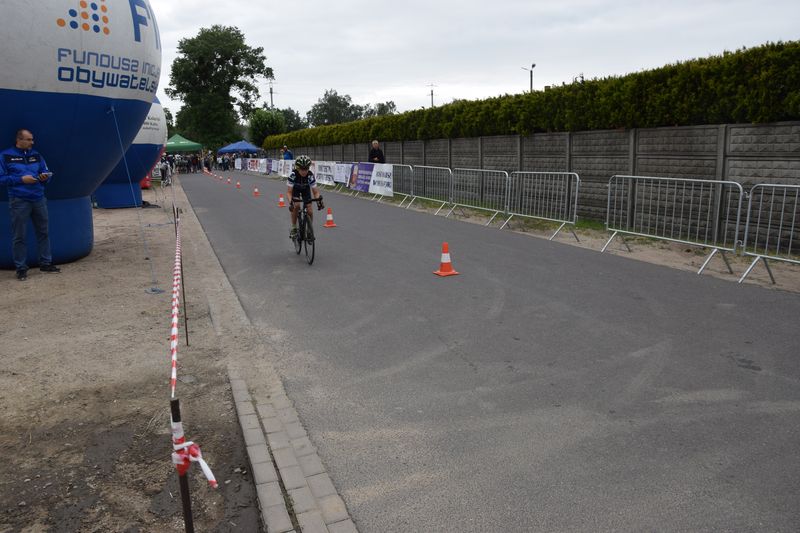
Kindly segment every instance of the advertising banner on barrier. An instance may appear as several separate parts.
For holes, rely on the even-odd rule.
[[[350,177],[352,168],[352,164],[344,164],[338,163],[335,165],[334,182],[337,183],[347,184]]]
[[[369,188],[369,193],[393,197],[393,164],[374,164],[371,181]]]
[[[257,171],[264,174],[268,173],[268,163],[267,159],[259,159],[258,162],[258,167]]]
[[[279,160],[271,159],[273,160],[269,160],[270,166],[270,173],[278,173],[279,169],[278,168]]]
[[[283,162],[284,164],[283,171],[281,175],[288,178],[291,173],[294,169],[295,160],[284,160]]]
[[[248,159],[247,162],[247,170],[250,171],[258,171],[259,161],[258,159]]]
[[[329,161],[314,161],[315,167],[314,173],[316,180],[319,184],[332,186],[335,184],[334,180],[336,163]]]
[[[374,164],[370,163],[362,163],[353,164],[352,168],[349,183],[348,185],[350,189],[367,193],[369,192]]]
[[[234,168],[237,170],[242,170],[242,159],[240,158],[236,158],[234,162]]]

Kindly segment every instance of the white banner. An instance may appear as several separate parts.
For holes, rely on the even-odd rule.
[[[392,197],[393,195],[393,164],[374,164],[371,180],[370,179],[369,193]]]
[[[267,167],[268,169],[267,159],[259,159],[258,162],[258,166],[257,171],[264,174],[268,173]]]
[[[352,164],[344,164],[338,163],[335,165],[334,176],[334,182],[347,184],[350,177],[352,168]]]
[[[316,180],[319,184],[333,186],[335,183],[334,179],[336,163],[331,161],[318,161],[314,162],[316,170],[314,171]]]
[[[236,158],[234,162],[234,168],[237,170],[242,170],[242,159],[240,158]]]
[[[258,171],[259,164],[259,160],[257,159],[247,159],[247,170],[255,172]]]
[[[279,160],[273,159],[271,160],[270,161],[270,173],[278,173],[279,171]]]
[[[287,179],[293,170],[295,161],[293,160],[280,160],[280,165],[279,174],[283,177],[287,177]]]

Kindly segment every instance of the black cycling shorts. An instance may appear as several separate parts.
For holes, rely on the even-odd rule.
[[[311,192],[311,187],[293,186],[292,198],[302,198],[305,203],[309,203],[312,197]]]

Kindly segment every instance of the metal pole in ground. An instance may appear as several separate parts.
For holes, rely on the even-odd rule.
[[[186,302],[186,298],[185,279],[183,265],[182,250],[181,253],[180,269],[181,273],[181,292],[183,303],[184,328],[185,334],[185,338],[186,346],[189,346],[188,321],[188,314]],[[180,215],[183,211],[179,208],[176,208],[176,229],[180,221]]]
[[[194,533],[193,518],[191,508],[191,504],[188,479],[188,469],[182,472],[179,465],[178,472],[185,528],[186,533]],[[170,401],[173,424],[181,426],[181,417],[179,401],[176,397]],[[183,442],[175,442],[174,431],[173,436],[174,444],[180,444],[185,441],[183,434],[182,427],[178,439]]]

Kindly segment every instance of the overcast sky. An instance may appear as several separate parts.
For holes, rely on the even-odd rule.
[[[179,39],[195,37],[200,28],[217,24],[239,27],[250,47],[263,47],[268,66],[274,68],[274,106],[281,108],[291,107],[303,116],[328,88],[351,96],[354,103],[361,104],[394,101],[401,112],[430,106],[432,88],[436,106],[458,99],[477,99],[529,90],[529,72],[521,69],[535,63],[534,89],[569,82],[582,73],[586,79],[628,73],[774,41],[800,40],[800,0],[661,0],[479,0],[406,0],[359,2],[348,0],[293,0],[280,3],[269,0],[150,0],[160,27],[163,50],[161,83],[157,94],[162,103],[176,114],[181,104],[167,98],[163,90],[169,83],[170,67],[176,56]],[[270,103],[267,82],[261,84],[261,103]]]

